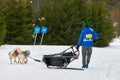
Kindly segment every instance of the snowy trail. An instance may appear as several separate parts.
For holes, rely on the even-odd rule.
[[[120,78],[120,71],[119,73],[120,69],[120,66],[119,68],[120,64],[120,52],[119,54],[120,49],[118,48],[102,48],[101,51],[99,47],[98,50],[99,51],[100,51],[102,52],[98,54],[100,55],[96,55],[95,53],[95,58],[99,58],[93,61],[95,61],[95,62],[99,59],[101,60],[97,61],[99,62],[94,64],[96,64],[96,67],[102,68],[101,72],[102,71],[101,73],[103,77],[104,75],[104,80],[119,80]],[[97,53],[99,52],[94,52]]]
[[[22,50],[26,50],[27,49],[31,51],[31,56],[32,56],[38,59],[42,59],[42,56],[46,54],[49,54],[58,53],[68,48],[70,46],[51,46],[47,45],[43,46],[35,46],[17,45],[5,45],[7,46],[0,47],[0,79],[3,80],[120,80],[120,47],[114,47],[98,48],[93,47],[93,52],[90,65],[89,64],[89,69],[85,69],[84,71],[78,70],[72,70],[52,69],[48,69],[44,63],[42,63],[36,62],[30,59],[29,60],[28,64],[23,65],[19,64],[15,64],[11,65],[9,62],[8,57],[8,52],[15,47],[18,46],[22,48]],[[69,64],[68,67],[75,68],[81,68],[81,55],[80,55],[78,60],[76,60]],[[81,51],[81,48],[80,49]]]

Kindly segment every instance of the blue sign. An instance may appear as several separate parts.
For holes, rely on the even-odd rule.
[[[41,34],[46,34],[47,33],[47,29],[49,28],[43,26],[41,32],[43,33]]]
[[[41,27],[37,26],[34,28],[34,32],[38,34],[39,32],[40,34],[40,28]]]

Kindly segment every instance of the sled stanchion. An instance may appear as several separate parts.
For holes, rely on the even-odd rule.
[[[65,50],[59,53],[63,53],[72,48],[74,47],[72,46],[70,47]]]

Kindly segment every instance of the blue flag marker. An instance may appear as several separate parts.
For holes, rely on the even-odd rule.
[[[47,33],[47,29],[49,28],[43,26],[41,32],[43,33],[41,34],[46,34]]]
[[[38,34],[39,32],[40,34],[40,28],[41,27],[37,26],[34,28],[34,32]]]

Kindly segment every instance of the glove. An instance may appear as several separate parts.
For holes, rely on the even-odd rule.
[[[79,50],[79,45],[77,45],[76,49]]]
[[[77,59],[78,59],[79,55],[78,54],[74,54],[74,58]]]

